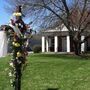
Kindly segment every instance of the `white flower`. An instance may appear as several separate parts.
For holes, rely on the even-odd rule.
[[[12,83],[11,86],[12,87],[13,87]]]
[[[10,81],[11,85],[13,82],[12,78]]]
[[[14,80],[10,79],[11,86],[13,87],[13,81]]]
[[[12,75],[11,71],[9,74],[10,78]]]
[[[10,66],[13,67],[14,67],[13,62],[10,62]]]

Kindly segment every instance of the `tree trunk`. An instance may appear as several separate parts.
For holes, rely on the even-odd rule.
[[[78,57],[81,53],[81,44],[79,43],[80,42],[74,41],[74,49],[75,55],[78,55]]]

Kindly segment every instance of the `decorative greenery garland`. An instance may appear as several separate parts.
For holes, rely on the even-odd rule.
[[[4,28],[4,29],[6,32],[10,42],[11,42],[12,50],[12,58],[9,64],[10,66],[10,71],[9,73],[11,86],[13,86],[15,90],[21,90],[21,78],[22,74],[21,72],[23,67],[26,63],[26,56],[28,55],[27,52],[26,47],[27,49],[27,45],[26,43],[28,38],[30,38],[32,33],[32,29],[30,29],[30,27],[24,23],[21,16],[22,16],[21,10],[21,6],[18,6],[16,10],[13,15],[16,17],[16,20],[11,19],[10,23],[9,25],[5,25]]]

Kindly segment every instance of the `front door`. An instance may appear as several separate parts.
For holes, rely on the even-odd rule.
[[[66,48],[67,44],[66,41],[66,37],[62,37],[62,52],[66,52],[67,50],[67,46]]]
[[[87,41],[87,51],[90,51],[90,37]]]

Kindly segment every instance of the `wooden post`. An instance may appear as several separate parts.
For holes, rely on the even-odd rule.
[[[19,52],[19,51],[22,52],[22,45],[23,45],[23,41],[22,40],[21,37],[18,37],[16,34],[14,38],[17,41],[19,40],[21,43],[19,48],[16,48],[14,49],[14,54],[13,55],[14,55],[13,57],[16,57],[14,58],[14,62],[15,62],[15,70],[16,70],[16,73],[15,73],[15,84],[14,87],[15,87],[15,90],[21,90],[21,68],[22,68],[22,62],[20,64],[19,61],[21,61],[20,59],[23,59],[23,58],[19,58],[17,59],[17,52]],[[22,21],[22,17],[21,16],[16,16],[16,20],[15,23],[18,23],[18,24],[25,24],[23,22],[21,22]],[[16,13],[22,14],[22,12],[21,12],[21,6],[19,6],[16,8]],[[18,27],[19,28],[19,31],[21,28]],[[18,49],[20,49],[18,50]],[[23,26],[24,26],[24,25]],[[21,32],[21,31],[20,31]],[[23,34],[23,33],[22,33]],[[23,60],[22,61],[23,61]]]

